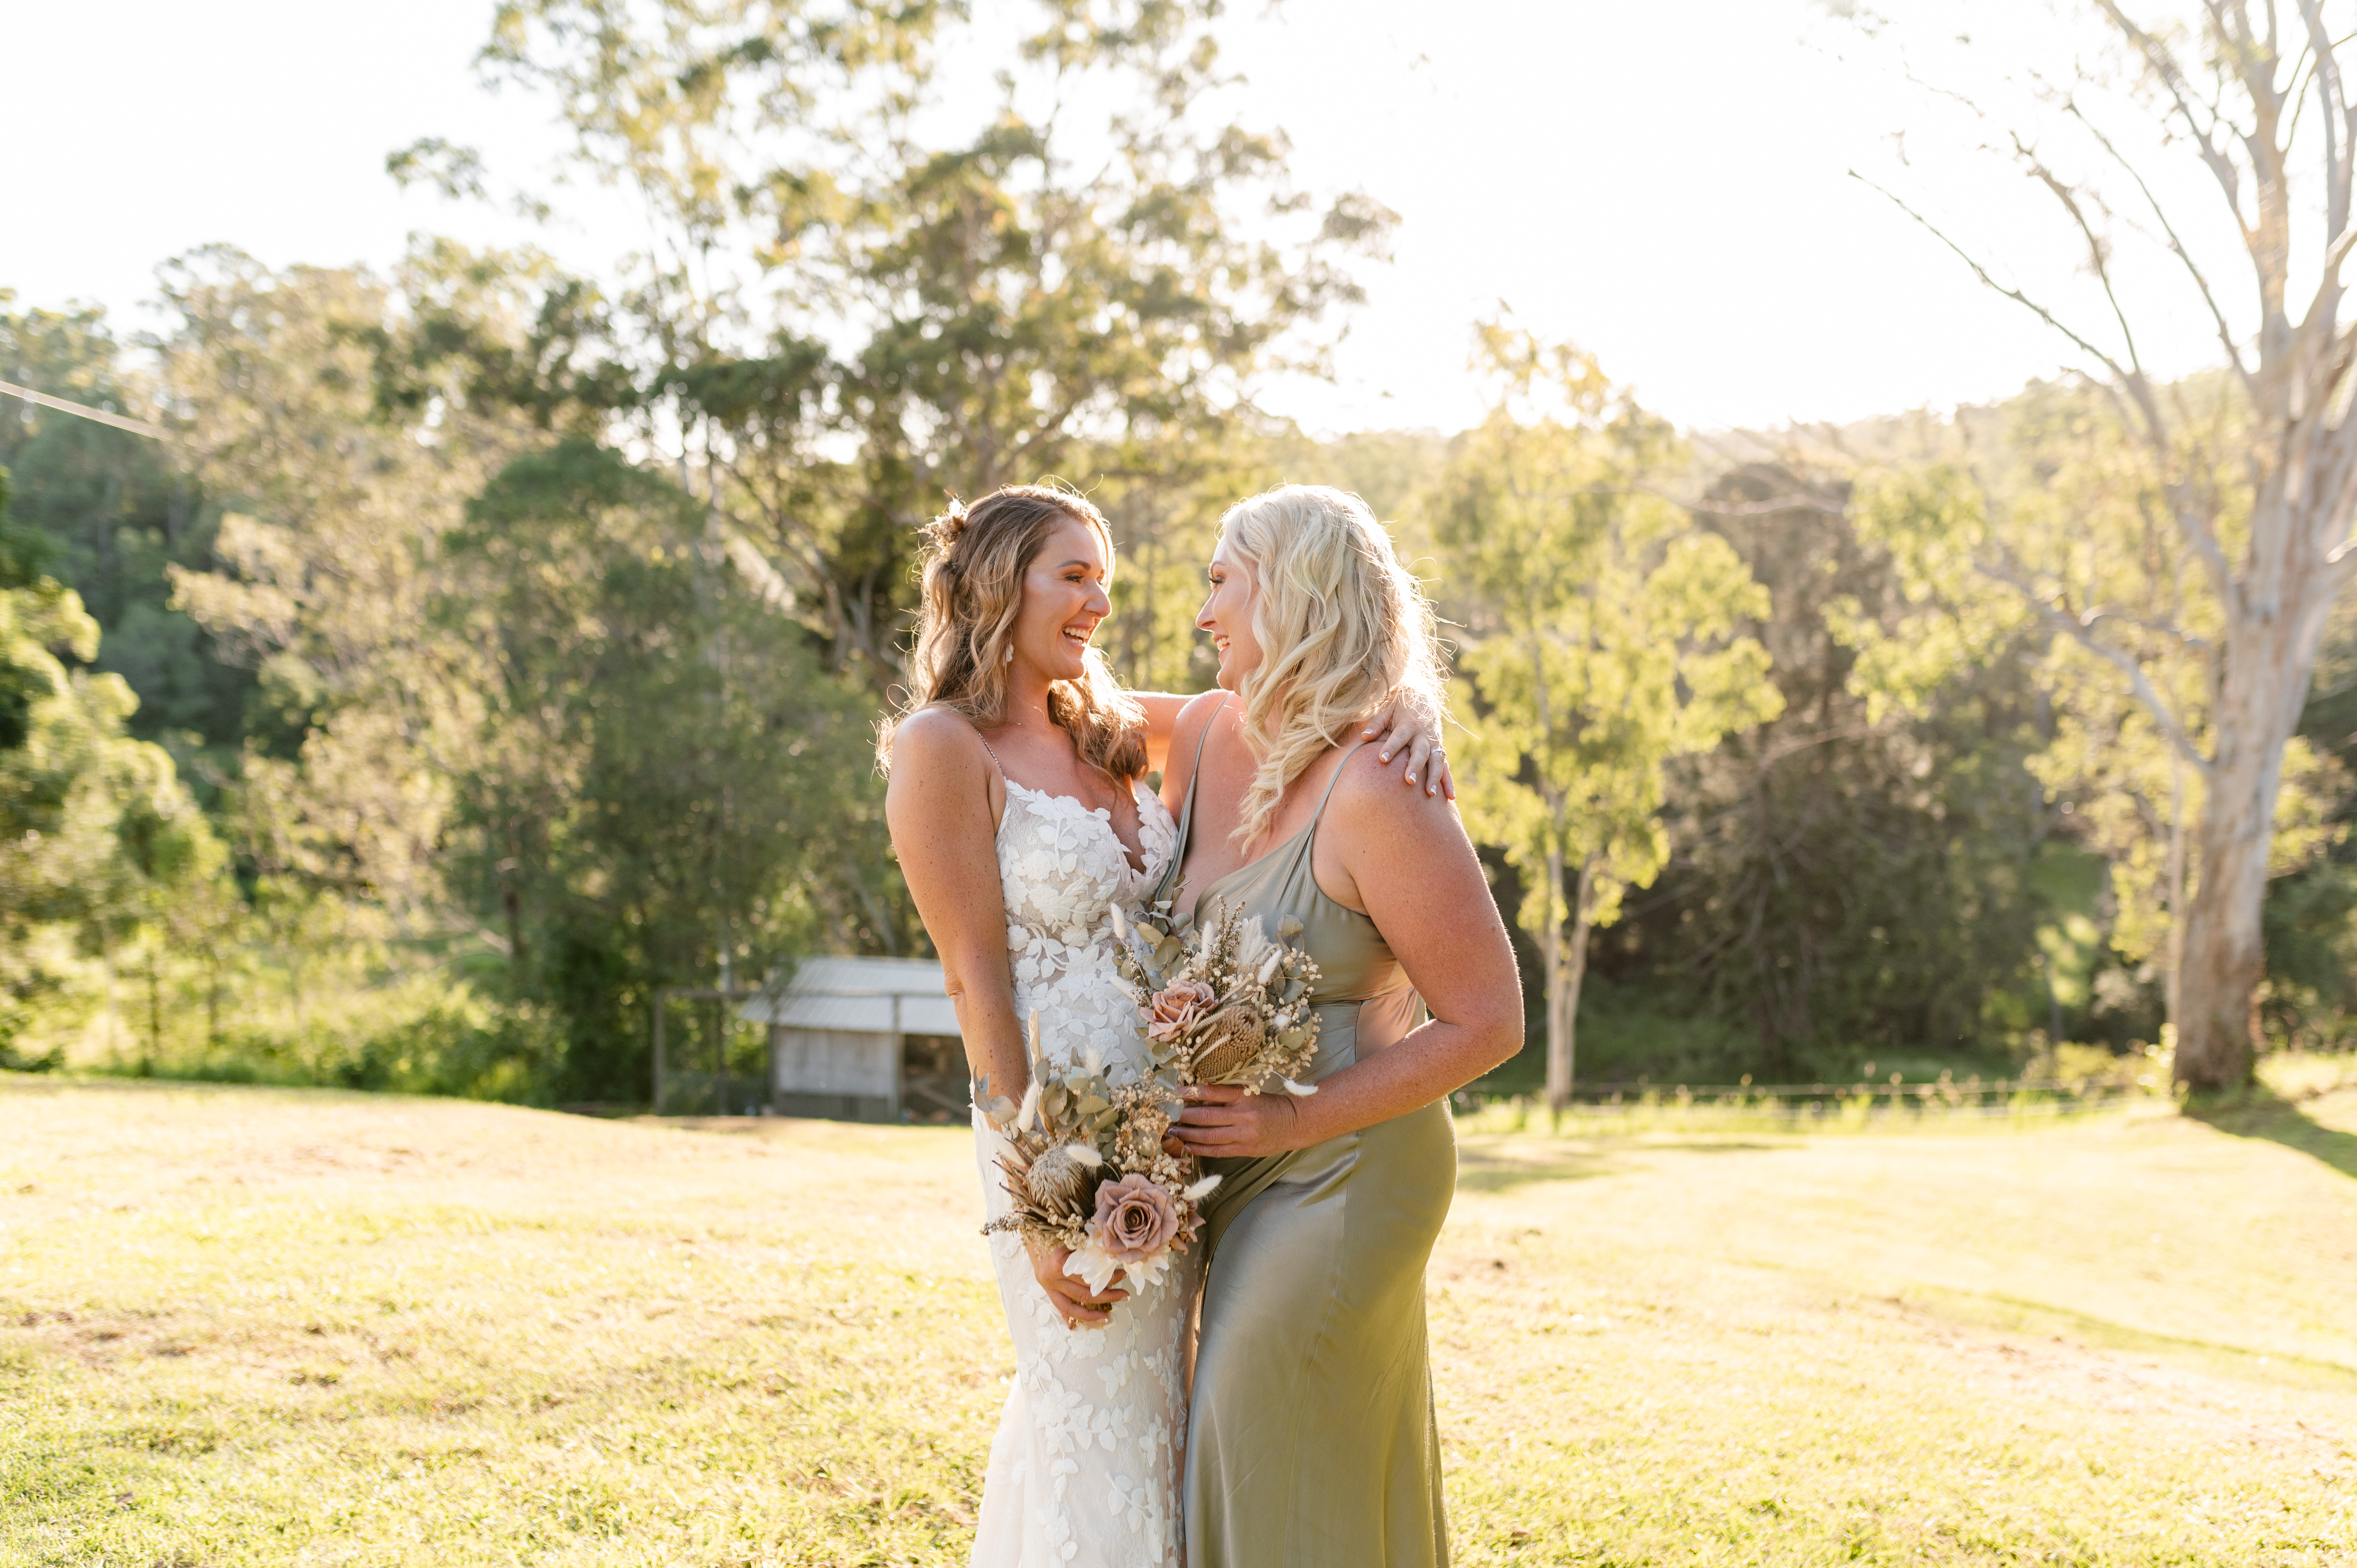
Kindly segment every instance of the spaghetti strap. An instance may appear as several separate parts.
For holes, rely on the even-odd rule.
[[[1317,830],[1324,811],[1352,754],[1366,743],[1362,738],[1351,746],[1334,770],[1308,826],[1299,835],[1294,856],[1295,863],[1298,864],[1301,858],[1313,851]]]
[[[1178,889],[1183,884],[1182,868],[1190,837],[1191,819],[1200,783],[1200,763],[1212,725],[1225,709],[1225,693],[1206,721],[1200,733],[1188,787],[1178,822],[1173,852],[1161,880],[1154,890],[1157,900],[1175,900]]]
[[[1341,762],[1338,764],[1312,817],[1310,826],[1314,830],[1348,762],[1350,756],[1366,743],[1363,739],[1352,746],[1344,755]]]

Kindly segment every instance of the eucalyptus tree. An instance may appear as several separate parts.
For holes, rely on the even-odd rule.
[[[511,269],[442,246],[427,246],[390,282],[350,271],[301,268],[274,272],[232,252],[200,252],[167,274],[167,300],[181,319],[163,344],[165,385],[187,411],[187,446],[200,481],[226,508],[209,567],[173,569],[175,600],[224,651],[259,671],[262,695],[293,736],[290,757],[250,743],[242,768],[257,800],[273,800],[270,855],[282,886],[348,897],[400,923],[438,925],[447,913],[436,858],[452,801],[451,780],[467,768],[481,737],[479,695],[490,675],[481,649],[436,624],[429,610],[450,580],[442,541],[507,456],[548,440],[539,426],[498,399],[468,396],[475,360],[436,353],[418,330],[438,312],[475,317],[481,337],[521,335],[533,301]]]
[[[944,73],[975,59],[960,8],[929,4],[610,4],[606,0],[515,0],[500,8],[488,63],[554,94],[589,166],[640,195],[661,243],[624,302],[647,374],[642,431],[679,453],[730,553],[825,641],[832,664],[880,687],[897,678],[915,525],[945,498],[1056,473],[1130,494],[1149,482],[1165,492],[1223,470],[1226,448],[1263,429],[1250,399],[1271,371],[1320,362],[1334,310],[1361,297],[1349,263],[1381,248],[1393,216],[1360,194],[1314,203],[1287,177],[1282,133],[1238,124],[1210,0],[1040,0],[986,22],[1017,20],[987,114],[953,112]],[[1123,528],[1150,551],[1173,514],[1150,504]]]
[[[33,1016],[33,1004],[72,987],[44,932],[60,932],[104,966],[106,1006],[113,1007],[117,967],[128,960],[145,974],[146,1003],[130,1031],[152,1064],[165,1032],[163,980],[172,957],[216,962],[237,908],[222,847],[164,749],[126,733],[139,700],[120,676],[89,668],[99,652],[100,628],[70,588],[25,567],[7,545],[8,471],[0,468],[0,1066],[24,1062],[12,1041]]]
[[[1560,1111],[1573,1088],[1577,1011],[1590,931],[1619,918],[1624,890],[1652,884],[1670,849],[1662,818],[1669,761],[1715,746],[1727,732],[1775,716],[1781,704],[1763,647],[1738,625],[1767,618],[1769,598],[1727,541],[1696,527],[1684,510],[1650,490],[1679,459],[1673,431],[1624,398],[1616,401],[1592,358],[1495,323],[1482,329],[1483,358],[1507,389],[1485,422],[1461,440],[1426,500],[1426,525],[1438,544],[1469,635],[1458,664],[1476,685],[1477,742],[1466,761],[1463,800],[1474,837],[1501,846],[1528,890],[1521,919],[1537,944],[1545,975],[1548,1103]]]
[[[837,860],[878,804],[870,783],[868,715],[853,693],[824,677],[795,623],[776,614],[726,558],[708,554],[702,507],[660,471],[632,466],[610,449],[577,436],[514,460],[495,478],[445,542],[455,577],[433,608],[437,620],[486,651],[493,678],[482,693],[484,742],[456,784],[447,865],[462,894],[500,909],[513,994],[554,1005],[567,1036],[555,1090],[572,1099],[636,1099],[656,989],[733,972],[754,977],[821,940],[843,949],[894,947],[903,933],[876,927]]]
[[[2328,0],[2211,0],[2191,15],[2098,0],[2092,7],[2124,57],[2119,69],[2033,81],[2051,120],[2045,134],[2016,128],[1999,137],[2035,186],[2053,198],[2095,288],[2091,317],[2000,279],[1988,264],[1955,246],[1981,280],[2060,333],[2107,398],[2119,430],[2133,440],[2141,484],[2134,503],[2166,528],[2169,560],[2138,564],[2137,576],[2168,579],[2176,603],[2157,618],[2108,596],[2104,565],[2088,561],[2092,540],[2048,552],[2017,510],[1983,497],[1964,499],[1965,547],[1947,552],[1944,567],[1975,573],[2132,699],[2199,803],[2184,860],[2190,890],[2174,918],[2176,1077],[2199,1089],[2240,1084],[2251,1070],[2264,961],[2262,910],[2287,758],[2330,611],[2357,569],[2357,430],[2350,399],[2357,332],[2344,317],[2344,269],[2357,236],[2357,108],[2341,69],[2357,12]],[[2188,392],[2155,372],[2137,346],[2162,324],[2135,287],[2137,257],[2150,256],[2179,276],[2183,309],[2213,326],[2223,375]],[[2186,160],[2216,203],[2200,226],[2158,160]],[[2222,249],[2236,256],[2237,279],[2204,261]]]

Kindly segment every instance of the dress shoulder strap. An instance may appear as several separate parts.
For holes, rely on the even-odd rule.
[[[1366,742],[1361,738],[1343,753],[1342,760],[1337,764],[1308,824],[1300,836],[1300,846],[1296,853],[1297,860],[1306,861],[1314,848],[1317,830],[1324,811],[1351,757]]]
[[[1211,727],[1225,708],[1226,696],[1223,693],[1200,731],[1188,787],[1183,799],[1172,853],[1161,880],[1154,891],[1157,899],[1175,897],[1189,840],[1192,814],[1199,791],[1201,761]]]
[[[1326,789],[1311,819],[1311,826],[1313,830],[1322,813],[1351,757],[1366,742],[1362,739],[1351,746],[1344,754],[1341,762],[1337,765]]]

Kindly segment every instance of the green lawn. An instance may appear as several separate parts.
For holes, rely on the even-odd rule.
[[[0,1078],[0,1562],[118,1565],[283,1563],[924,1563],[962,1562],[1008,1359],[976,1227],[976,1178],[964,1133],[770,1122],[720,1133],[595,1122],[490,1105],[316,1092]],[[2190,1120],[2160,1106],[2062,1123],[1803,1135],[1466,1133],[1460,1197],[1430,1278],[1437,1377],[1460,1563],[2357,1563],[2357,1087]]]

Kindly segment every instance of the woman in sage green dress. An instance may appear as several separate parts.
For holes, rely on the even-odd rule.
[[[1289,920],[1322,972],[1313,994],[1322,1025],[1308,1094],[1257,1095],[1215,1086],[1193,1090],[1176,1133],[1225,1179],[1208,1207],[1204,1289],[1185,1469],[1185,1540],[1190,1568],[1426,1568],[1448,1562],[1440,1460],[1426,1340],[1424,1271],[1455,1187],[1455,1147],[1445,1096],[1521,1048],[1523,1004],[1511,948],[1485,879],[1454,810],[1431,783],[1405,790],[1357,732],[1398,692],[1438,693],[1438,664],[1430,609],[1380,524],[1359,499],[1319,487],[1288,486],[1241,503],[1226,515],[1200,625],[1214,636],[1222,686],[1180,714],[1165,797],[1179,813],[1179,843],[1162,896],[1206,918],[1215,900],[1278,933]]]

